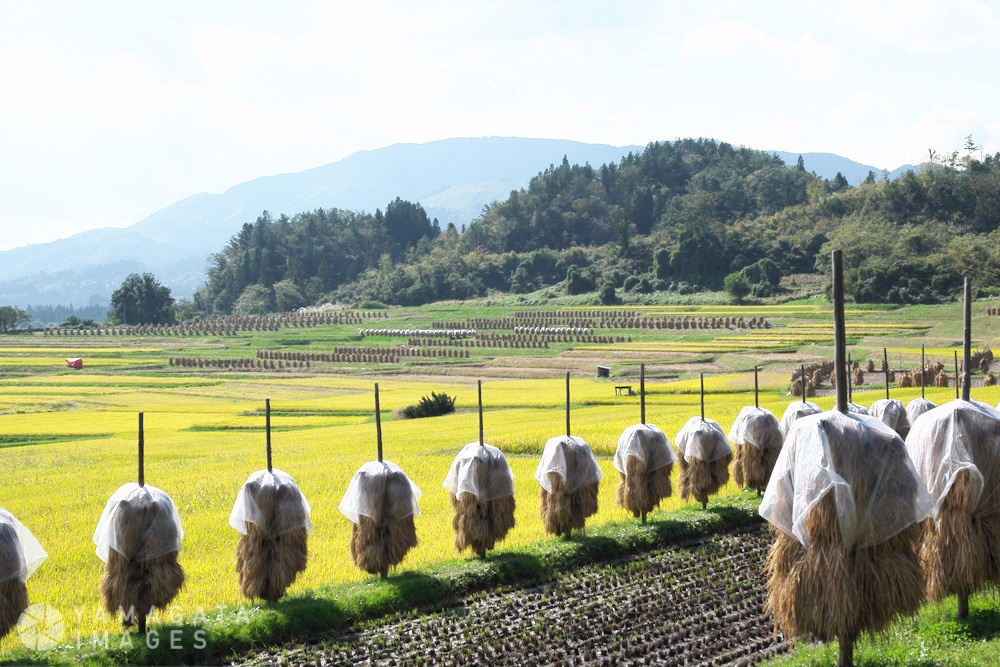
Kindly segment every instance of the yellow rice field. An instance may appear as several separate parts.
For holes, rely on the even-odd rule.
[[[372,381],[337,377],[242,379],[127,377],[76,374],[0,381],[0,442],[6,473],[0,503],[27,524],[51,555],[29,583],[32,600],[55,606],[65,617],[69,639],[117,629],[115,621],[101,609],[99,586],[104,564],[96,557],[92,535],[105,502],[119,485],[135,479],[137,411],[145,411],[147,482],[170,493],[179,507],[185,531],[181,561],[189,576],[184,590],[167,614],[188,616],[223,605],[240,604],[234,567],[238,534],[227,525],[228,516],[240,486],[251,472],[264,467],[263,399],[271,398],[275,465],[294,476],[312,504],[316,529],[310,540],[310,565],[291,590],[295,593],[327,584],[367,579],[349,560],[350,523],[336,509],[352,475],[362,463],[375,457]],[[447,492],[441,486],[455,453],[478,434],[474,384],[388,380],[380,382],[386,458],[399,463],[423,491],[422,514],[416,521],[420,544],[400,567],[405,568],[456,557]],[[563,381],[559,380],[492,381],[484,385],[487,440],[507,451],[516,479],[517,525],[505,545],[527,544],[545,538],[539,518],[539,487],[533,476],[544,440],[564,431]],[[628,518],[615,503],[617,476],[611,461],[619,433],[639,418],[638,397],[615,397],[611,383],[593,380],[572,381],[573,433],[585,437],[598,455],[605,473],[596,523]],[[669,383],[648,383],[648,420],[663,427],[671,438],[699,410],[698,379]],[[728,429],[740,408],[751,401],[752,374],[713,376],[706,381],[706,414]],[[393,420],[390,414],[433,390],[457,396],[457,414],[424,420]],[[780,415],[785,406],[779,374],[764,374],[763,385],[776,387],[762,396],[762,404]],[[18,445],[18,436],[59,437],[59,441]],[[932,400],[949,400],[953,389],[927,390]],[[981,400],[1000,401],[1000,389],[982,390]],[[919,389],[894,392],[905,399],[919,394]],[[8,637],[1,647],[10,649],[17,640]],[[671,497],[664,510],[681,504]],[[833,398],[819,398],[825,407]]]

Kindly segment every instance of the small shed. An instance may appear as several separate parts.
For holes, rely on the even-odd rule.
[[[610,366],[605,366],[597,365],[597,376],[601,377],[610,378]]]
[[[69,368],[79,369],[83,368],[83,358],[66,358],[66,363]]]

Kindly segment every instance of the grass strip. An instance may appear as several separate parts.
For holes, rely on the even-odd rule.
[[[507,585],[530,585],[559,577],[569,571],[592,564],[620,559],[640,552],[760,522],[757,510],[759,500],[754,494],[747,493],[714,500],[706,512],[696,505],[650,515],[648,524],[631,521],[607,524],[587,530],[586,535],[572,540],[550,539],[520,548],[493,552],[485,559],[470,557],[448,560],[379,580],[323,587],[270,604],[265,603],[227,608],[177,623],[152,626],[157,642],[145,642],[129,635],[103,636],[42,652],[22,650],[5,653],[0,664],[79,664],[102,665],[127,664],[217,664],[259,649],[342,631],[353,623],[403,611],[435,608],[468,594]]]

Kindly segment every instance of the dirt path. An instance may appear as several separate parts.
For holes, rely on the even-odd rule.
[[[285,646],[248,657],[244,665],[608,665],[751,665],[788,648],[775,634],[763,607],[766,597],[762,569],[771,537],[762,526],[747,533],[717,535],[694,543],[657,550],[620,563],[584,568],[552,582],[524,589],[508,589],[474,596],[436,612],[420,615],[409,613],[354,626],[342,634],[320,638],[308,645]]]

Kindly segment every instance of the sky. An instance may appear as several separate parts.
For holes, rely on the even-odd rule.
[[[555,1],[363,2],[137,0],[60,2],[0,0],[0,250],[58,239],[95,227],[126,227],[188,195],[221,191],[256,177],[318,167],[357,152],[404,142],[420,143],[453,137],[518,136],[626,145],[686,137],[709,137],[759,149],[834,153],[884,169],[922,162],[931,148],[945,154],[962,149],[967,135],[988,154],[1000,150],[1000,0],[876,2]]]

